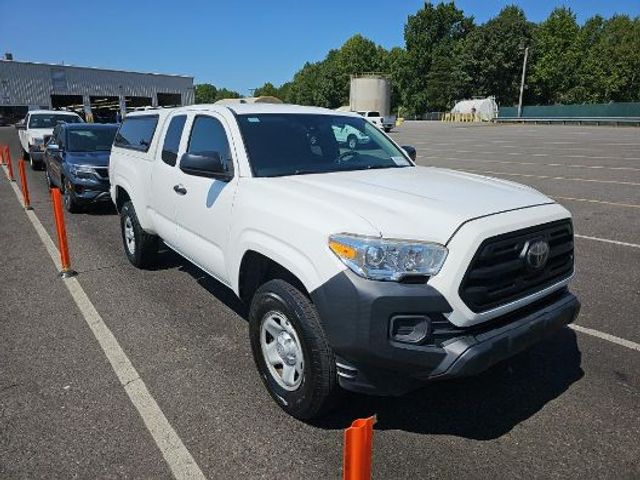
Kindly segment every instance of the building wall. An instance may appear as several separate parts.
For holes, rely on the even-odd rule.
[[[189,105],[194,103],[193,77],[128,72],[79,67],[0,60],[0,105],[13,106],[17,105],[51,107],[51,94],[93,96],[118,96],[122,103],[125,96],[150,97],[153,105],[157,105],[157,93],[181,93],[182,105]]]
[[[579,117],[640,117],[640,102],[621,102],[619,103],[595,104],[558,105],[538,106],[523,106],[522,117],[538,118]],[[501,118],[513,118],[517,117],[517,106],[500,107],[498,116]]]

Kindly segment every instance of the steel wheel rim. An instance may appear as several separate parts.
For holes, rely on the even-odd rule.
[[[296,391],[300,386],[304,376],[304,359],[301,344],[297,332],[284,314],[276,311],[270,311],[262,317],[260,329],[260,344],[264,360],[270,375],[280,387],[288,391]]]
[[[124,238],[127,249],[131,255],[135,255],[135,233],[132,222],[130,216],[127,215],[124,220]]]

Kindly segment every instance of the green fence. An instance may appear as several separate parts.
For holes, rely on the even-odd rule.
[[[627,102],[627,103],[592,104],[570,105],[529,106],[523,106],[522,118],[555,118],[560,117],[564,118],[577,117],[640,117],[640,103]],[[512,107],[500,107],[499,112],[499,118],[517,118],[517,106]]]

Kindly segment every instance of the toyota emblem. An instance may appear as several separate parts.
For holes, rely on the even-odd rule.
[[[524,258],[528,267],[534,270],[540,270],[545,266],[549,257],[550,247],[547,241],[541,239],[530,242],[525,252]]]

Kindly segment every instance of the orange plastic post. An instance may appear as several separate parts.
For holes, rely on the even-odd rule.
[[[24,164],[25,164],[24,158],[19,161],[19,170],[21,186],[23,197],[24,208],[28,210],[32,210],[30,203],[30,196],[29,194],[26,173]]]
[[[9,180],[11,181],[15,181],[10,150],[8,146],[5,146],[5,151],[6,155],[5,160],[7,162],[7,166],[9,175]]]
[[[372,447],[373,433],[373,427],[377,418],[373,416],[368,418],[355,420],[350,427],[345,430],[344,437],[343,466],[343,480],[371,480],[371,474]]]
[[[61,269],[60,276],[66,278],[77,275],[77,273],[71,269],[66,230],[64,218],[62,200],[59,188],[51,188],[51,194],[54,211],[54,216],[57,234],[58,238],[58,242],[61,260]]]

